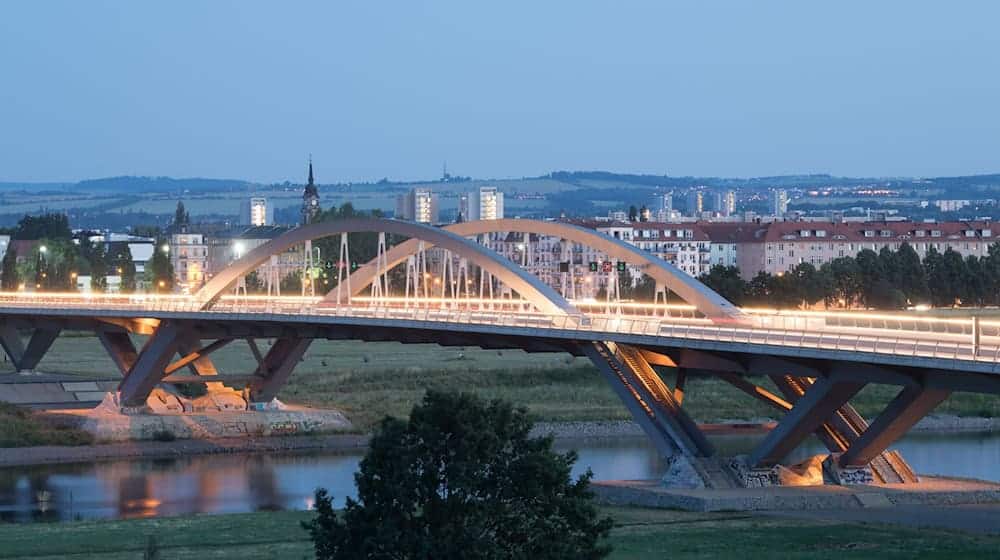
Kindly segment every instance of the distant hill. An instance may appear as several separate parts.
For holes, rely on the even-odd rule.
[[[120,176],[118,177],[104,178],[80,181],[74,185],[75,190],[89,191],[122,192],[134,193],[192,192],[210,192],[244,190],[252,183],[243,180],[229,179],[186,178]]]

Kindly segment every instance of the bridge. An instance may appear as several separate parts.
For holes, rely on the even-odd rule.
[[[842,481],[914,482],[918,479],[900,455],[887,447],[954,391],[1000,393],[1000,322],[922,317],[912,314],[836,313],[741,309],[666,262],[627,243],[567,223],[512,220],[469,222],[440,228],[387,219],[352,219],[303,226],[248,252],[191,296],[0,293],[0,344],[18,370],[33,370],[62,331],[93,331],[123,375],[117,392],[124,411],[142,411],[152,391],[161,384],[202,381],[211,388],[243,384],[249,408],[274,399],[314,340],[390,341],[566,353],[591,359],[662,455],[678,459],[700,486],[723,488],[762,484],[801,442],[814,433],[831,453],[824,468]],[[564,240],[561,258],[573,259],[580,246],[631,264],[685,301],[684,305],[635,303],[574,298],[570,287],[561,293],[527,270],[481,244],[477,237],[499,232],[544,235]],[[271,256],[323,237],[340,236],[343,258],[350,233],[378,233],[380,242],[376,259],[353,272],[337,266],[337,286],[323,297],[234,294],[241,278],[265,264]],[[747,458],[738,461],[720,456],[683,407],[686,380],[693,375],[713,375],[774,409],[782,417]],[[869,383],[896,385],[900,392],[870,424],[855,411],[849,400]],[[254,372],[219,373],[210,356],[214,351],[236,341],[244,341],[258,364]],[[428,254],[434,247],[440,252],[437,282],[431,281]],[[662,367],[677,371],[673,388],[659,375]],[[777,394],[755,383],[759,376],[767,376],[779,390]],[[405,265],[404,287],[390,272]],[[386,233],[406,240],[387,249]],[[265,354],[255,342],[259,339],[275,340]],[[147,336],[141,348],[135,346],[131,334]],[[508,297],[490,297],[495,288]],[[612,270],[608,285],[618,282]]]

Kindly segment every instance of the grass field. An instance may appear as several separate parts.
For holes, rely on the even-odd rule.
[[[839,523],[762,517],[739,513],[693,513],[635,508],[603,508],[602,515],[610,515],[616,523],[608,542],[613,548],[612,559],[621,560],[656,558],[689,559],[716,558],[768,559],[875,558],[890,559],[931,558],[987,558],[995,556],[1000,538],[924,529],[910,529],[879,525]],[[120,560],[140,558],[149,536],[154,534],[161,558],[174,560],[193,559],[230,559],[313,558],[312,546],[299,522],[310,519],[310,512],[267,512],[260,513],[133,520],[19,525],[0,525],[0,559],[27,559]]]
[[[555,421],[627,419],[629,414],[603,378],[587,360],[563,354],[529,354],[515,350],[488,350],[430,345],[405,345],[391,342],[369,343],[345,341],[316,341],[278,397],[284,401],[320,407],[331,406],[345,410],[359,431],[366,431],[386,414],[405,416],[428,388],[469,390],[490,398],[502,398],[527,408],[537,420]],[[775,419],[774,410],[715,378],[692,378],[687,383],[684,406],[700,422]],[[90,336],[61,336],[41,363],[39,371],[115,378],[119,375],[97,340]],[[961,416],[1000,417],[1000,396],[958,392],[937,408],[935,412]],[[238,341],[214,353],[212,357],[222,374],[248,374],[256,365],[245,344]],[[869,419],[878,414],[899,389],[891,386],[869,385],[851,401]],[[774,391],[768,379],[758,378],[754,381]],[[0,363],[0,371],[11,371],[8,363]],[[669,383],[674,382],[669,372],[665,377]]]

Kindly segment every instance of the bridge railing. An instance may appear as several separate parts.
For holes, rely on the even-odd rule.
[[[515,300],[505,307],[448,305],[443,307],[382,306],[367,304],[324,307],[316,305],[316,298],[226,297],[217,302],[210,312],[257,318],[268,315],[331,316],[450,323],[461,325],[478,324],[533,329],[549,329],[628,334],[737,343],[772,345],[936,358],[1000,362],[1000,322],[960,318],[940,318],[888,314],[825,312],[797,312],[747,309],[748,322],[736,324],[716,324],[705,318],[634,314],[604,311],[577,315],[552,315],[527,311]],[[62,310],[76,314],[111,315],[117,312],[150,313],[201,313],[201,303],[186,296],[19,294],[0,294],[0,308]]]

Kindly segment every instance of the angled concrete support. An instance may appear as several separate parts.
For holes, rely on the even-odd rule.
[[[674,397],[673,392],[662,381],[638,349],[629,346],[606,342],[583,346],[583,351],[602,372],[634,417],[664,456],[668,456],[679,452],[696,457],[706,457],[714,455],[713,447],[695,423],[681,407]]]
[[[0,344],[8,357],[15,368],[19,370],[18,364],[20,363],[24,354],[24,346],[18,331],[14,326],[6,323],[0,324]]]
[[[267,402],[274,398],[280,389],[284,385],[296,366],[311,344],[312,339],[287,338],[278,338],[264,358],[257,372],[260,376],[259,380],[250,384],[250,402]]]
[[[29,371],[35,369],[62,330],[57,327],[40,327],[33,330],[25,347],[16,328],[6,324],[0,327],[0,343],[15,367],[19,371]]]
[[[864,465],[870,462],[951,394],[949,390],[929,388],[905,387],[887,407],[849,447],[840,458],[840,465],[845,466],[855,466]]]
[[[132,340],[127,332],[119,332],[98,330],[96,334],[105,349],[123,376],[128,374],[138,358],[138,353]]]
[[[165,376],[165,369],[176,352],[180,343],[181,331],[176,323],[164,321],[157,329],[153,335],[149,338],[139,354],[137,360],[119,385],[120,398],[123,405],[136,407],[144,405],[151,391]]]
[[[787,412],[792,408],[792,404],[767,390],[748,381],[741,376],[729,373],[716,374],[721,379],[725,381],[747,394],[782,412]]]
[[[844,382],[835,382],[821,378],[810,385],[803,396],[797,401],[786,415],[758,446],[750,456],[750,464],[755,465],[772,465],[781,461],[807,437],[821,427],[840,408],[863,387],[864,383]]]

